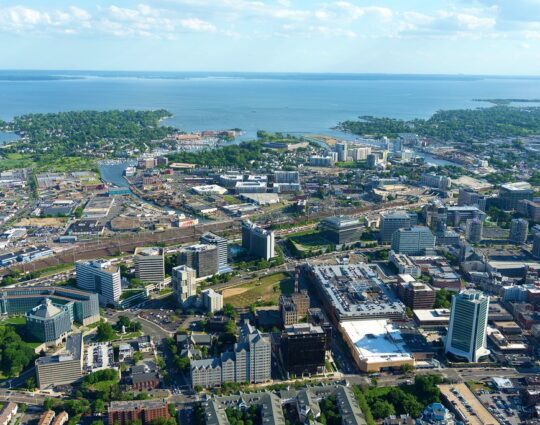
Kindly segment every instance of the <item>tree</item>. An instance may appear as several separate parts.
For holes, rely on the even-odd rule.
[[[25,413],[27,409],[27,404],[25,403],[20,403],[18,406],[19,410],[21,413]]]
[[[233,305],[229,303],[226,303],[223,309],[223,314],[227,316],[232,318],[236,318],[237,314],[235,310]]]
[[[133,362],[136,364],[144,358],[144,354],[143,353],[139,351],[135,351],[133,354]]]
[[[101,414],[105,412],[106,411],[106,407],[104,402],[103,400],[98,398],[94,401],[93,410],[94,414]]]
[[[44,410],[52,410],[53,408],[56,404],[56,400],[52,398],[45,398],[43,405]]]
[[[101,342],[104,342],[109,341],[115,338],[115,333],[113,328],[111,324],[102,320],[98,325],[97,328],[97,340]]]
[[[25,388],[30,391],[34,391],[36,388],[36,381],[34,376],[32,376],[25,380]]]
[[[383,400],[378,400],[373,403],[370,409],[373,416],[377,419],[383,419],[387,417],[396,413],[394,406],[388,402]]]

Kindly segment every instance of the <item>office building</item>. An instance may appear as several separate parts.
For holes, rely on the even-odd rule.
[[[139,248],[139,247],[135,249],[134,258],[135,276],[142,281],[146,283],[161,284],[165,280],[164,253],[164,248],[150,247]]]
[[[445,351],[470,362],[477,362],[483,357],[489,355],[489,351],[486,344],[488,314],[489,308],[489,297],[478,291],[470,290],[466,290],[452,297],[452,305],[449,328],[445,346]]]
[[[61,342],[71,331],[71,321],[68,307],[60,304],[53,304],[51,300],[47,298],[43,300],[42,304],[34,308],[26,313],[26,328],[29,334],[33,336],[36,340],[50,344],[55,345]]]
[[[70,321],[86,326],[100,320],[99,303],[97,294],[65,286],[55,287],[49,287],[31,286],[29,287],[22,287],[2,288],[0,295],[0,314],[11,315],[17,314],[18,315],[24,314],[35,307],[41,305],[44,299],[49,298],[53,304],[58,304],[67,308],[69,312]]]
[[[425,186],[431,187],[439,190],[446,191],[450,189],[451,185],[451,179],[446,176],[441,176],[431,173],[421,175],[420,183]]]
[[[485,196],[481,195],[477,192],[471,189],[467,188],[460,188],[458,198],[458,206],[477,206],[480,210],[485,211],[486,205],[486,200]]]
[[[277,183],[299,183],[300,181],[299,172],[297,171],[275,171],[274,174],[274,182]]]
[[[417,278],[421,276],[421,271],[420,267],[413,262],[409,256],[402,254],[395,253],[394,251],[390,251],[389,256],[389,262],[393,264],[397,269],[400,274],[407,274]]]
[[[377,165],[379,161],[379,155],[376,153],[371,153],[366,156],[367,166],[370,168],[375,168]]]
[[[149,425],[159,419],[169,419],[170,415],[167,402],[164,400],[139,400],[135,401],[116,401],[110,402],[108,409],[108,424],[127,425],[137,422],[139,422],[143,425]]]
[[[39,357],[35,361],[36,380],[39,388],[43,389],[51,386],[68,385],[78,381],[83,375],[84,346],[82,333],[76,333],[67,337],[65,350],[58,354],[50,356]]]
[[[501,209],[506,210],[513,210],[517,209],[519,202],[523,200],[533,200],[534,192],[530,184],[526,182],[517,182],[515,183],[509,183],[501,185],[499,192],[499,204]]]
[[[185,305],[193,302],[197,295],[196,273],[195,270],[185,265],[173,267],[171,280],[173,288],[173,292],[179,305]]]
[[[392,238],[392,250],[397,253],[401,254],[416,255],[422,255],[434,249],[435,245],[435,237],[427,227],[416,226],[409,229],[399,229],[394,232]]]
[[[534,234],[533,242],[532,253],[533,257],[538,258],[540,258],[540,233],[535,233],[537,234]]]
[[[298,323],[286,327],[281,337],[281,342],[280,351],[284,366],[288,374],[292,375],[301,376],[305,374],[315,374],[324,372],[325,364],[325,348],[327,344],[326,335],[321,327],[312,325],[307,323]]]
[[[518,219],[512,219],[511,222],[510,233],[509,238],[510,242],[517,244],[523,244],[527,241],[528,233],[528,228],[529,224],[527,220],[520,218]]]
[[[424,283],[415,281],[410,275],[399,275],[397,287],[397,291],[398,295],[405,305],[406,306],[414,310],[419,309],[431,309],[435,302],[435,291],[428,285]]]
[[[483,222],[477,218],[472,219],[468,219],[466,222],[466,230],[465,235],[467,240],[471,243],[480,243],[482,239],[483,233]]]
[[[185,265],[194,270],[198,279],[212,276],[218,273],[218,247],[215,245],[198,244],[186,247],[181,249],[178,255],[178,265]]]
[[[422,211],[425,221],[432,231],[436,236],[442,236],[447,229],[447,207],[439,200],[434,200],[424,207]]]
[[[117,266],[113,266],[111,262],[106,260],[95,260],[91,261],[78,261],[75,263],[77,280],[77,286],[82,289],[98,293],[100,304],[104,305],[111,304],[116,305],[120,299],[121,293],[121,280],[120,271]]]
[[[456,227],[467,220],[477,218],[483,221],[486,217],[486,213],[485,213],[475,206],[448,206],[447,209],[447,221],[448,225]]]
[[[231,271],[231,269],[228,264],[228,240],[215,234],[210,232],[206,232],[201,236],[200,241],[202,244],[215,245],[217,249],[218,273],[225,273]]]
[[[248,252],[250,256],[267,260],[272,259],[275,255],[275,239],[274,232],[270,230],[266,230],[258,226],[247,220],[242,223],[242,245]]]
[[[344,216],[337,216],[335,217],[329,217],[322,220],[320,226],[323,234],[326,239],[336,244],[350,243],[359,241],[362,226],[357,218],[355,218]]]
[[[535,223],[540,222],[540,203],[535,201],[527,200],[522,200],[518,202],[517,209],[519,213],[523,215]]]
[[[340,142],[342,143],[336,143],[335,148],[338,158],[336,159],[340,162],[346,162],[348,158],[348,148],[346,143],[344,142]]]
[[[247,322],[246,320],[240,328],[240,334],[232,352],[224,352],[218,357],[191,361],[191,372],[192,386],[197,386],[210,387],[220,385],[225,382],[245,382],[260,383],[265,382],[271,379],[271,343],[269,338]]]
[[[282,326],[288,326],[297,323],[299,319],[296,307],[294,303],[291,298],[284,295],[281,295],[279,299],[279,306]]]
[[[382,213],[380,219],[380,238],[381,242],[385,243],[389,243],[392,241],[392,237],[395,231],[399,229],[409,229],[411,226],[411,220],[410,216],[407,212],[402,210],[393,211]]]
[[[207,312],[211,312],[214,313],[223,310],[223,295],[217,292],[210,288],[202,291],[201,294],[202,299],[202,303]]]

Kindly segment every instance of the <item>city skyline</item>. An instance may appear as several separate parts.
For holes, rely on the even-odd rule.
[[[280,0],[272,1],[224,0],[148,0],[135,4],[122,0],[113,3],[79,0],[69,3],[54,1],[45,5],[35,0],[10,0],[0,5],[0,34],[4,47],[0,69],[149,70],[177,71],[370,73],[538,75],[537,64],[540,54],[540,3],[536,0],[512,1],[512,7],[499,0],[453,1],[436,1],[429,4],[419,1],[333,1]]]

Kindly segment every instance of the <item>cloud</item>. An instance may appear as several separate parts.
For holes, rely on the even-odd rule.
[[[44,10],[22,6],[16,6],[0,8],[0,32],[7,32],[21,34],[63,34],[70,35],[77,34],[87,31],[90,35],[101,34],[118,37],[130,37],[173,38],[181,33],[192,32],[214,32],[218,29],[211,23],[194,16],[183,16],[173,11],[155,8],[145,4],[140,4],[129,8],[112,5],[105,8],[97,7],[93,13],[85,9],[75,6],[62,9]]]

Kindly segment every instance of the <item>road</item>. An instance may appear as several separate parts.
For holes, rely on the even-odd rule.
[[[0,389],[0,402],[8,402],[10,401],[18,403],[25,403],[29,405],[43,405],[44,399],[53,397],[54,396],[44,394],[24,392],[4,389]]]

